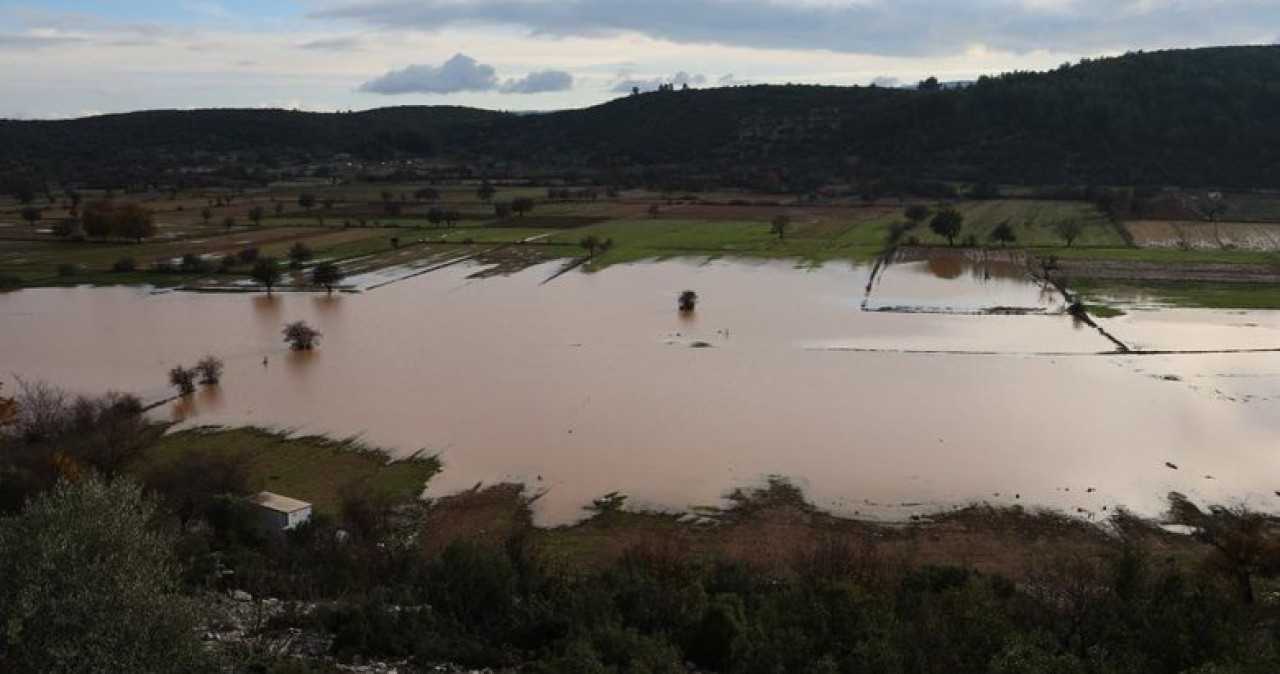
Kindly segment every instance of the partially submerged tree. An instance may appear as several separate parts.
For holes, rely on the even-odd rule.
[[[588,258],[594,258],[597,250],[601,245],[599,238],[592,233],[581,238],[578,245],[588,251]]]
[[[282,332],[285,340],[289,344],[291,349],[299,351],[313,349],[318,342],[321,333],[310,326],[304,321],[300,320],[286,325]]]
[[[678,306],[680,311],[685,312],[689,312],[693,311],[699,298],[696,292],[692,290],[685,290],[680,293],[678,300]]]
[[[169,383],[177,389],[180,395],[187,395],[195,392],[196,370],[177,365],[170,369],[168,376]]]
[[[335,287],[346,277],[337,264],[331,261],[327,261],[318,264],[311,270],[311,283],[314,285],[324,287],[330,295]]]
[[[206,355],[198,361],[195,367],[195,372],[200,376],[200,383],[210,385],[219,383],[221,375],[224,369],[224,364],[222,360],[212,355]]]
[[[272,257],[260,257],[255,262],[250,274],[252,279],[265,287],[269,296],[272,292],[272,288],[282,279],[282,271],[277,260]]]
[[[953,246],[955,237],[960,234],[963,224],[963,215],[951,207],[946,207],[934,214],[930,222],[930,228],[935,234],[947,238],[949,246]]]

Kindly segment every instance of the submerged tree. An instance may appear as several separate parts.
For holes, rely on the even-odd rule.
[[[297,321],[286,325],[282,332],[285,340],[289,344],[291,349],[299,351],[313,349],[318,342],[321,333],[310,326],[304,321]]]
[[[212,355],[206,355],[198,361],[195,367],[195,372],[200,376],[200,383],[210,385],[219,383],[222,372],[224,368],[224,364],[222,360]]]
[[[693,311],[699,298],[696,292],[692,290],[683,290],[679,296],[678,303],[679,310],[683,312],[689,312]]]
[[[194,392],[196,371],[179,365],[173,367],[168,374],[169,384],[178,389],[180,395],[187,395]]]

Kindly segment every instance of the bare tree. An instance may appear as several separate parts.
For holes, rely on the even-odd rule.
[[[169,384],[177,388],[180,395],[187,395],[195,391],[195,370],[186,368],[179,365],[173,367],[168,374]]]
[[[219,383],[222,372],[224,368],[224,364],[222,360],[212,355],[206,355],[197,362],[195,370],[200,376],[200,383],[210,385]]]
[[[1067,247],[1071,247],[1076,239],[1083,231],[1083,225],[1078,221],[1074,219],[1065,219],[1054,224],[1054,230],[1065,242]]]

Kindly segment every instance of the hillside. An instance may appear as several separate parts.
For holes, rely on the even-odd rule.
[[[247,161],[346,154],[367,158],[440,155],[455,159],[502,158],[542,166],[633,172],[653,167],[719,176],[732,182],[749,182],[768,172],[795,188],[834,179],[938,179],[1032,183],[1083,183],[1277,186],[1280,176],[1280,46],[1165,51],[1086,61],[1043,73],[1013,73],[980,80],[966,89],[904,90],[868,87],[760,86],[650,93],[622,98],[590,108],[535,115],[516,115],[453,107],[404,107],[334,114],[257,110],[154,111],[56,122],[0,121],[0,167],[62,177],[98,168],[129,169],[175,167],[202,153],[244,153]]]

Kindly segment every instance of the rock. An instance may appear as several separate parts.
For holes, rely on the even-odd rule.
[[[253,600],[253,596],[245,591],[236,589],[238,590],[232,590],[229,594],[233,600],[241,602],[249,602]]]

